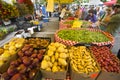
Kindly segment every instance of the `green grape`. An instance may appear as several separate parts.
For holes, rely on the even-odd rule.
[[[105,35],[100,32],[92,32],[88,30],[62,30],[58,32],[58,36],[63,39],[66,40],[70,40],[80,42],[86,43],[97,42],[104,42],[109,41],[109,40]]]

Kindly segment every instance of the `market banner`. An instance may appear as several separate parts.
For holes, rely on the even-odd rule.
[[[46,11],[51,12],[55,11],[54,10],[54,0],[48,0],[47,8]]]

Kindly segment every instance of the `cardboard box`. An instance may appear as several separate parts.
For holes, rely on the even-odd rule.
[[[6,72],[9,67],[11,61],[13,61],[17,59],[17,54],[12,55],[1,67],[0,65],[0,73],[2,73]]]
[[[100,75],[98,76],[97,80],[120,80],[120,73],[116,73],[110,72],[101,71]]]
[[[95,72],[91,73],[88,75],[84,73],[79,73],[75,71],[71,68],[70,75],[71,73],[71,80],[80,80],[78,79],[83,80],[96,80],[96,79],[98,76],[100,72]]]
[[[93,54],[91,53],[90,55],[95,61],[99,70],[100,70],[99,72],[92,72],[88,75],[84,73],[79,73],[74,70],[71,66],[71,65],[70,63],[70,68],[71,80],[80,80],[78,79],[83,80],[96,80],[98,76],[99,76],[101,69],[95,58]],[[92,44],[83,44],[85,43],[81,44],[75,45],[76,47],[79,46],[85,46],[87,47],[91,45]],[[86,45],[87,45],[88,46],[86,46]]]
[[[103,70],[101,70],[100,74],[97,78],[97,80],[120,80],[120,73],[111,72],[107,72]],[[96,59],[95,56],[92,54],[95,60],[97,61],[97,57]],[[115,55],[114,55],[116,58],[116,60],[120,61],[119,60]],[[111,50],[110,53],[112,54]]]
[[[59,72],[56,72],[46,71],[42,69],[40,70],[42,74],[43,79],[44,78],[51,79],[66,79],[67,71],[61,72],[63,71]]]

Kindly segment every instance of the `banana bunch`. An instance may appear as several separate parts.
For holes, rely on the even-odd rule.
[[[45,70],[48,71],[56,72],[61,71],[65,71],[68,65],[67,61],[68,55],[69,57],[68,53],[68,49],[67,51],[66,46],[60,43],[56,42],[57,43],[52,43],[48,46],[48,50],[47,51],[45,56],[44,54],[43,62],[42,60],[41,67],[40,68]]]
[[[70,63],[72,67],[72,70],[73,68],[76,72],[80,73],[84,73],[88,74],[92,72],[98,72],[99,70],[99,69],[96,62],[95,61],[92,57],[90,51],[84,46],[81,46],[77,47],[71,47],[71,49],[69,51],[70,57],[70,61],[71,59]]]
[[[72,29],[73,28],[80,28],[82,26],[83,22],[78,20],[75,20],[73,23]]]

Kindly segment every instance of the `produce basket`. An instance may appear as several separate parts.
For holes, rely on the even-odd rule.
[[[60,21],[59,25],[59,29],[71,28],[70,27],[72,26],[69,24],[65,24],[65,22],[73,21],[71,20],[63,20],[61,21]]]
[[[47,47],[51,42],[51,38],[47,37],[27,37],[25,43],[26,41],[26,45],[27,44],[33,45],[34,48],[39,48],[40,49],[47,48]]]
[[[64,29],[56,31],[55,36],[55,41],[58,42],[59,42],[68,46],[72,46],[77,44],[80,43],[87,43],[85,42],[80,42],[71,40],[67,40],[63,39],[58,36],[58,33],[63,30],[76,30],[74,31],[81,30],[87,30],[91,32],[99,32],[105,35],[109,40],[110,41],[102,42],[92,42],[89,44],[94,44],[99,46],[110,45],[110,44],[113,45],[115,40],[114,41],[114,37],[110,34],[106,32],[96,29],[86,28],[73,28],[75,29],[71,28],[69,29]]]
[[[64,20],[60,22],[59,25],[59,29],[61,29],[72,28],[74,21],[77,21],[75,20]],[[92,25],[93,24],[89,22],[84,20],[77,20],[80,21],[82,25],[81,24],[81,28],[90,28]],[[80,26],[75,26],[78,27]]]
[[[98,76],[101,70],[100,66],[99,65],[96,61],[95,59],[94,61],[94,57],[86,46],[79,46],[75,47],[71,47],[70,52],[71,52],[70,57],[70,69],[71,79],[74,80],[80,80],[78,79],[85,80],[96,80],[96,79]]]
[[[92,46],[91,48],[90,46],[91,53],[92,51],[94,58],[95,56],[96,61],[98,62],[102,69],[101,68],[101,72],[97,79],[98,80],[107,80],[105,79],[112,80],[119,80],[120,78],[120,60],[112,53],[108,47],[104,46],[102,47]]]
[[[57,80],[55,79],[61,79],[59,80],[63,79],[66,79],[67,74],[68,70],[69,63],[68,60],[68,51],[66,46],[60,43],[55,42],[57,43],[52,42],[48,47],[45,54],[40,66],[40,70],[42,74],[43,78],[53,79]]]
[[[98,78],[99,72],[94,72],[89,75],[87,75],[83,73],[84,74],[80,73],[82,74],[75,72],[72,68],[71,71],[71,80],[80,80],[78,79],[83,80],[96,80],[97,76]]]

